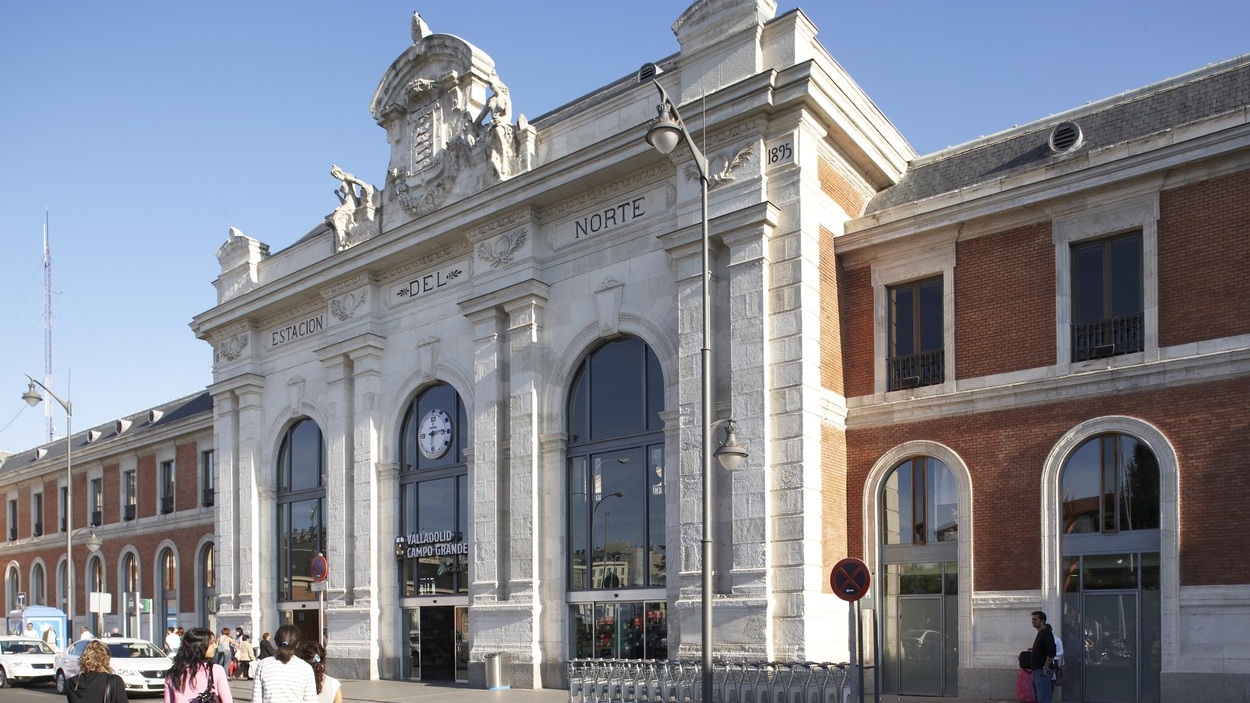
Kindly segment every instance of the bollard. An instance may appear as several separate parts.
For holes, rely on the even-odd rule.
[[[509,654],[497,652],[485,654],[486,686],[488,690],[505,690],[510,689],[509,664]]]

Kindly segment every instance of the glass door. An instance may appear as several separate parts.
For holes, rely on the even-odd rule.
[[[942,616],[943,604],[941,595],[901,596],[899,600],[899,694],[941,696],[943,692],[944,652],[942,629]]]
[[[468,682],[468,666],[471,646],[469,641],[468,618],[468,607],[455,607],[455,638],[456,660],[456,682]]]
[[[1085,593],[1083,600],[1085,642],[1084,665],[1085,701],[1092,703],[1134,703],[1138,700],[1137,689],[1139,674],[1138,639],[1138,594],[1134,592],[1109,593],[1103,591]]]

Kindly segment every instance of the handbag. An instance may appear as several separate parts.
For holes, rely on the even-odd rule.
[[[1070,674],[1066,664],[1060,663],[1055,670],[1055,675],[1053,680],[1055,685],[1062,686],[1068,682],[1070,677]]]
[[[1018,656],[1018,664],[1020,669],[1030,670],[1032,667],[1032,657],[1031,650],[1022,650]]]
[[[197,694],[193,700],[193,703],[217,703],[218,698],[215,692],[214,683],[215,676],[211,666],[205,669],[208,680],[208,685],[206,689]]]

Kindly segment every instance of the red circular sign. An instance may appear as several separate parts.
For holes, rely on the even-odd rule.
[[[858,601],[866,594],[871,583],[871,577],[867,566],[862,560],[852,557],[848,557],[839,561],[834,567],[831,574],[830,581],[833,592],[842,600],[851,602]]]
[[[324,555],[319,553],[311,559],[310,574],[314,582],[321,582],[325,581],[328,575],[328,561]]]

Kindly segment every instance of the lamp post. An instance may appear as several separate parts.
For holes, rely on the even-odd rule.
[[[709,418],[712,405],[710,376],[711,369],[710,243],[709,238],[708,195],[710,180],[707,159],[695,144],[676,107],[658,81],[652,80],[660,95],[656,118],[652,120],[646,136],[646,141],[663,154],[670,154],[683,139],[690,149],[698,171],[701,189],[701,283],[702,287],[701,422],[702,441],[701,466],[703,474],[701,562],[702,576],[701,596],[702,618],[701,650],[702,699],[704,703],[713,702],[712,641],[712,597],[713,585],[711,516],[712,512],[713,482],[711,459],[713,455],[712,438],[714,427],[722,422],[727,422],[727,439],[714,453],[725,468],[733,470],[748,454],[737,442],[732,419],[713,422]]]
[[[596,501],[592,509],[591,518],[591,523],[592,531],[594,528],[595,516],[600,505],[606,500],[610,498],[620,498],[625,495],[621,492],[615,492],[603,496]],[[605,513],[605,519],[603,541],[603,559],[606,571],[607,565],[607,530],[608,528],[607,517],[610,513]],[[591,575],[591,583],[593,584],[594,575],[593,572],[593,543],[591,553],[592,554]],[[600,580],[600,584],[606,585],[606,573],[604,578]]]
[[[72,500],[73,496],[72,473],[72,403],[61,398],[42,383],[27,375],[30,382],[27,392],[20,396],[32,407],[37,406],[43,399],[36,386],[47,392],[66,411],[66,475],[67,479],[66,488],[65,521],[67,566],[66,571],[67,622],[67,643],[72,634],[75,604],[74,593],[74,567],[72,553],[73,528],[72,523]]]

